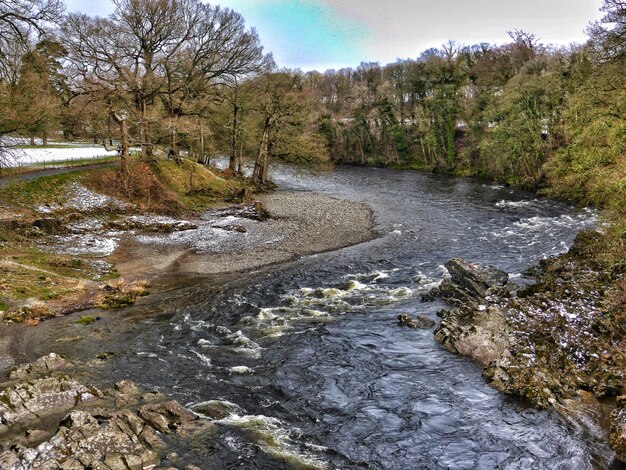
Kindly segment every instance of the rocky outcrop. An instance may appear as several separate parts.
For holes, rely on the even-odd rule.
[[[623,273],[603,269],[603,265],[590,255],[595,238],[582,234],[568,254],[542,262],[535,272],[536,283],[522,289],[509,282],[506,274],[492,267],[455,259],[446,264],[450,275],[440,286],[424,296],[424,301],[439,297],[451,306],[437,313],[442,319],[435,332],[435,337],[447,350],[474,358],[484,366],[483,375],[490,385],[503,392],[525,397],[538,407],[566,407],[583,395],[603,399],[626,393],[626,331],[624,293],[619,280]],[[622,405],[612,413],[611,444],[621,459],[625,459],[626,413],[621,399]]]
[[[453,258],[444,265],[450,274],[450,278],[443,281],[440,286],[433,289],[428,293],[422,296],[424,300],[433,300],[438,297],[453,305],[460,306],[494,294],[508,292],[511,287],[517,287],[508,283],[508,274],[492,266],[476,263],[471,263],[461,259]]]
[[[618,458],[624,462],[626,462],[626,396],[623,395],[617,398],[617,407],[611,414],[611,424],[609,436],[609,442],[611,446],[616,451]]]
[[[151,468],[159,464],[168,447],[164,436],[169,435],[181,438],[212,430],[214,424],[157,392],[144,393],[131,381],[118,381],[114,388],[101,390],[60,374],[69,372],[76,364],[52,353],[32,363],[17,367],[10,375],[11,380],[0,394],[0,468],[10,470],[22,470],[34,468],[51,469],[72,469],[95,468],[106,470]]]
[[[483,306],[470,305],[454,309],[447,309],[440,312],[442,319],[439,326],[435,331],[435,337],[445,348],[451,352],[469,356],[486,366],[500,358],[508,356],[511,345],[511,329],[501,308],[493,306]]]
[[[490,297],[497,292],[508,292],[508,274],[488,265],[472,263],[459,259],[452,259],[445,265],[450,274],[450,279],[444,280],[440,286],[429,293],[428,297],[440,297],[455,308],[441,310],[438,314],[442,319],[435,332],[435,337],[448,351],[469,356],[486,366],[497,359],[507,356],[511,346],[511,331],[503,309],[496,305],[487,305],[486,297]]]

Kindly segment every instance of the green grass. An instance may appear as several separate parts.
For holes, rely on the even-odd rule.
[[[73,182],[78,181],[83,177],[85,173],[78,170],[57,175],[43,177],[25,181],[16,182],[0,188],[0,199],[25,207],[31,207],[46,203],[50,204],[63,202],[67,187]]]
[[[8,305],[5,303],[1,301],[0,302],[0,311],[6,311],[8,309]]]
[[[153,166],[153,170],[162,183],[177,194],[179,200],[185,208],[197,211],[209,209],[217,202],[227,200],[232,201],[236,200],[237,196],[249,183],[244,179],[228,176],[224,176],[217,170],[212,169],[184,158],[178,164],[172,160],[164,160]]]
[[[75,321],[76,324],[87,325],[88,325],[96,321],[96,318],[92,316],[88,315],[82,315],[79,319]]]

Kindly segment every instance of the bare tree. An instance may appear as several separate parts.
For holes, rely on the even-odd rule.
[[[0,79],[4,77],[6,72],[4,69],[11,66],[14,61],[15,47],[22,47],[27,44],[30,37],[34,34],[39,37],[45,34],[49,25],[58,23],[64,9],[63,2],[59,0],[0,0]]]
[[[588,28],[588,32],[592,40],[601,59],[613,61],[616,60],[622,60],[626,58],[626,0],[604,0],[603,5],[600,10],[606,14],[600,21],[592,23]]]
[[[152,131],[163,119],[162,114],[155,117],[161,106],[167,112],[169,141],[173,155],[178,155],[177,138],[177,121],[181,116],[198,114],[198,110],[189,109],[189,103],[198,102],[211,86],[236,76],[254,72],[264,59],[255,30],[245,30],[243,18],[233,11],[204,4],[199,0],[115,0],[116,12],[107,18],[94,18],[79,14],[70,14],[63,29],[77,81],[84,93],[115,94],[125,98],[117,103],[126,103],[126,111],[133,113],[135,123],[139,130],[139,140],[145,157],[151,157],[154,145],[160,140]]]
[[[62,0],[0,0],[0,107],[6,109],[10,95],[8,88],[18,82],[21,65],[21,58],[28,51],[29,41],[35,37],[40,38],[44,36],[49,28],[60,21],[64,8]],[[0,138],[18,130],[15,122],[5,112],[0,118]],[[11,157],[7,142],[3,140],[0,144],[0,166],[8,165]]]

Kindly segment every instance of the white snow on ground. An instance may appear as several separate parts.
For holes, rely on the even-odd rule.
[[[100,209],[108,207],[112,207],[123,211],[129,205],[124,202],[108,196],[96,193],[77,183],[72,183],[68,191],[66,201],[61,205],[56,204],[50,205],[43,205],[36,208],[40,213],[50,213],[67,208],[72,208],[77,210],[86,212],[91,210]]]
[[[17,167],[18,163],[25,165],[36,163],[58,161],[88,159],[94,159],[99,157],[112,156],[117,156],[116,150],[111,151],[107,151],[101,146],[85,146],[77,148],[45,148],[13,149],[12,152],[16,160],[12,165]]]

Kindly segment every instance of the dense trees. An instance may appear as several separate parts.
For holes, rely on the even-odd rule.
[[[625,96],[626,57],[619,52],[626,47],[625,27],[626,7],[622,1],[605,0],[605,19],[591,27],[591,41],[586,45],[560,49],[544,46],[534,35],[521,31],[510,32],[511,42],[500,46],[485,44],[463,47],[451,42],[438,49],[427,50],[415,60],[400,61],[382,67],[377,64],[362,64],[359,68],[310,74],[306,85],[316,96],[322,110],[319,120],[319,131],[328,140],[331,158],[336,162],[425,168],[439,171],[478,175],[529,188],[550,185],[555,193],[569,197],[599,199],[591,194],[603,190],[599,175],[614,185],[623,185],[626,105]]]

